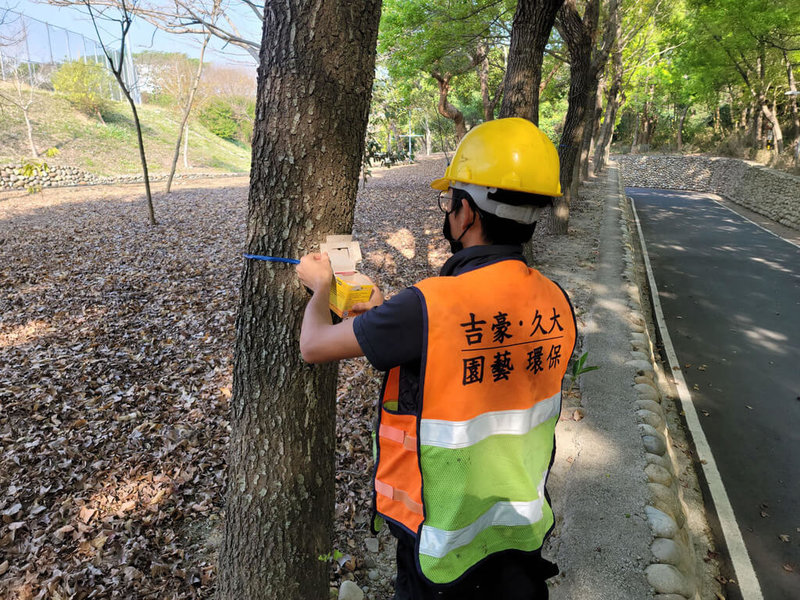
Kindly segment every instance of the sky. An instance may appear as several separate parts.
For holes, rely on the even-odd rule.
[[[27,17],[48,23],[54,26],[70,30],[92,39],[98,38],[85,8],[65,8],[50,5],[43,1],[23,0],[0,0],[0,16],[5,8],[22,14]],[[182,52],[193,58],[198,58],[200,50],[200,36],[169,34],[157,29],[142,19],[134,19],[129,35],[133,53],[148,50],[171,52]],[[235,46],[229,45],[223,50],[221,41],[212,38],[211,47],[206,53],[206,60],[214,63],[242,65],[246,67],[255,66],[254,60],[243,50]],[[236,0],[230,0],[231,9],[227,13],[243,34],[252,39],[260,39],[261,25],[253,13],[238,9]],[[106,31],[101,33],[116,45],[119,33],[119,26],[115,23],[107,23],[103,25]],[[38,26],[44,31],[44,26]]]

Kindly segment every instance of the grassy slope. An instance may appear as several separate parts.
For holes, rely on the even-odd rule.
[[[37,90],[31,113],[35,143],[40,153],[53,146],[60,150],[58,157],[45,159],[48,164],[74,166],[98,175],[141,174],[136,133],[129,105],[125,103],[113,103],[104,126],[94,117],[88,117],[74,109],[64,99],[51,92]],[[248,172],[250,164],[250,149],[218,138],[193,119],[190,123],[189,148],[189,170],[183,169],[183,156],[178,160],[178,172]],[[139,105],[137,109],[142,125],[149,170],[153,174],[168,172],[177,137],[180,115],[178,110],[151,105]],[[22,113],[16,107],[2,106],[0,110],[0,165],[14,163],[29,157],[30,151]],[[13,87],[0,81],[0,86],[7,95],[15,94]]]

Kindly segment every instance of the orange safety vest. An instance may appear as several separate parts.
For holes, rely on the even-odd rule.
[[[518,260],[505,260],[455,276],[426,279],[415,286],[423,305],[424,327],[418,414],[398,413],[399,367],[390,370],[383,389],[377,442],[378,454],[374,483],[376,512],[416,535],[419,572],[433,583],[452,583],[490,554],[511,549],[530,551],[538,549],[551,529],[554,517],[543,489],[554,450],[554,428],[560,412],[561,386],[576,339],[574,313],[565,292],[556,284]]]

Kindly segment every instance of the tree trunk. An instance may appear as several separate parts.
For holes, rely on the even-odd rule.
[[[641,120],[641,116],[637,114],[635,120],[635,124],[633,133],[632,133],[630,154],[637,154],[638,150],[637,143],[638,143],[639,131]]]
[[[595,98],[595,113],[593,116],[592,129],[592,133],[589,139],[589,155],[593,154],[596,145],[599,140],[600,125],[604,107],[603,103],[606,87],[606,81],[604,76],[599,82],[598,89]]]
[[[432,152],[432,134],[429,121],[427,115],[426,115],[424,120],[425,132],[426,156],[430,156]]]
[[[782,130],[775,112],[769,108],[766,97],[762,95],[761,111],[766,119],[768,120],[772,127],[774,148],[776,154],[779,155],[783,152],[784,147]]]
[[[33,159],[39,158],[39,154],[36,148],[33,137],[33,126],[29,114],[34,98],[33,89],[31,86],[28,95],[28,99],[25,100],[21,81],[19,77],[19,67],[18,65],[13,69],[16,98],[0,95],[0,100],[7,99],[10,103],[18,108],[22,112],[26,126],[26,132]]]
[[[33,135],[33,129],[32,124],[29,117],[29,109],[26,105],[22,110],[26,126],[26,130],[30,148],[32,153],[32,158],[39,158],[39,154],[35,146]]]
[[[187,126],[194,99],[204,67],[204,53],[210,39],[210,34],[207,34],[204,38],[201,49],[198,68],[193,81],[186,104],[184,108],[181,123],[177,140],[166,185],[166,194],[170,193],[171,187],[180,153],[181,144],[184,130]]]
[[[538,125],[540,84],[544,50],[549,39],[556,15],[565,0],[519,0],[517,6],[513,23],[504,84],[503,98],[500,111],[500,117],[523,117]]]
[[[189,168],[188,155],[189,145],[188,141],[189,137],[189,132],[190,130],[188,120],[185,125],[184,136],[183,135],[184,143],[183,160],[184,168],[187,169]]]
[[[608,94],[606,109],[600,136],[600,142],[596,147],[594,168],[595,174],[599,174],[608,161],[613,134],[617,111],[619,107],[623,72],[622,50],[619,44],[615,44],[612,54],[612,82]],[[614,23],[616,40],[619,40],[621,33],[621,24],[617,11],[615,15],[616,19]]]
[[[656,129],[658,122],[658,114],[651,114],[648,119],[646,126],[646,136],[644,142],[647,146],[647,150],[650,151],[655,134]]]
[[[481,94],[482,99],[483,117],[484,121],[488,121],[494,119],[494,106],[491,100],[489,86],[489,51],[488,46],[484,41],[479,44],[478,54],[482,57],[478,66],[478,76],[480,84]]]
[[[389,126],[391,133],[391,137],[394,141],[394,146],[396,147],[398,155],[404,151],[404,147],[403,141],[396,124],[394,121],[390,121]]]
[[[755,149],[761,149],[763,137],[762,134],[762,113],[759,105],[755,100],[752,105],[751,113],[752,123],[752,129],[751,133],[752,147]]]
[[[786,65],[789,88],[791,95],[789,96],[790,110],[792,122],[791,135],[795,140],[800,139],[800,116],[798,115],[797,96],[797,89],[795,79],[793,73],[793,66],[787,52],[784,49],[783,53],[784,59]]]
[[[610,94],[603,121],[600,133],[599,142],[596,146],[594,160],[594,172],[596,175],[600,174],[607,164],[609,159],[610,147],[613,139],[614,125],[619,105],[618,92],[614,94]]]
[[[593,33],[596,27],[599,10],[598,2],[591,0],[586,7],[586,14],[582,20],[575,6],[576,0],[567,0],[559,12],[560,31],[568,46],[570,59],[570,84],[568,96],[568,107],[559,148],[560,170],[560,179],[563,196],[557,200],[551,215],[550,229],[554,234],[563,235],[567,233],[572,182],[575,172],[575,165],[578,160],[585,128],[588,99],[596,81],[596,73],[592,73],[592,64],[591,60]],[[589,23],[588,28],[583,21]]]
[[[141,125],[134,101],[129,91],[120,74],[114,71],[115,76],[118,82],[120,88],[128,101],[132,111],[135,126],[137,134],[138,147],[140,156],[140,161],[142,167],[149,221],[152,226],[157,224],[154,213],[147,162],[146,158]]]
[[[223,600],[308,600],[328,597],[328,564],[317,557],[331,552],[333,523],[336,365],[309,366],[302,361],[296,342],[307,297],[292,269],[258,261],[247,261],[243,269],[235,348],[225,534],[219,557],[218,599]],[[265,11],[254,134],[246,249],[257,254],[293,257],[315,249],[325,235],[351,232],[374,70],[380,0],[336,0],[317,2],[267,0]]]
[[[541,95],[555,76],[560,69],[563,64],[563,62],[556,60],[551,70],[545,79],[540,83],[539,88],[539,95]]]
[[[597,136],[600,118],[602,114],[602,96],[604,85],[604,81],[595,79],[595,83],[588,97],[587,112],[587,125],[585,129],[581,147],[579,179],[581,182],[587,180],[589,175],[589,158],[591,154],[593,140]]]
[[[678,121],[676,140],[677,151],[681,153],[683,144],[682,139],[682,130],[689,108],[688,104],[683,107],[683,109],[680,114]]]
[[[612,87],[608,95],[607,102],[602,124],[600,130],[598,142],[595,147],[594,160],[594,171],[595,175],[600,174],[607,164],[609,149],[611,144],[618,105],[618,91]]]
[[[455,127],[455,132],[458,143],[466,133],[466,125],[463,115],[460,110],[448,102],[448,96],[450,89],[450,82],[452,78],[452,74],[448,73],[443,74],[435,73],[432,75],[439,85],[439,100],[437,108],[440,114],[449,119],[453,120]]]

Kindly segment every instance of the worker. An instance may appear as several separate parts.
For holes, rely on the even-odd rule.
[[[380,403],[373,504],[378,519],[385,520],[398,542],[395,599],[526,600],[548,598],[546,579],[558,573],[557,567],[541,557],[541,546],[555,523],[545,485],[554,452],[554,429],[560,413],[562,381],[576,340],[575,316],[565,291],[525,263],[521,246],[530,239],[541,211],[560,195],[558,156],[553,144],[532,122],[518,118],[491,120],[472,129],[461,141],[443,177],[433,182],[444,217],[443,234],[454,252],[436,277],[426,279],[386,300],[376,286],[370,301],[354,308],[357,317],[332,325],[328,304],[332,273],[326,254],[303,256],[296,270],[301,281],[313,291],[302,322],[300,346],[305,361],[319,363],[364,355],[378,369],[386,372]]]

